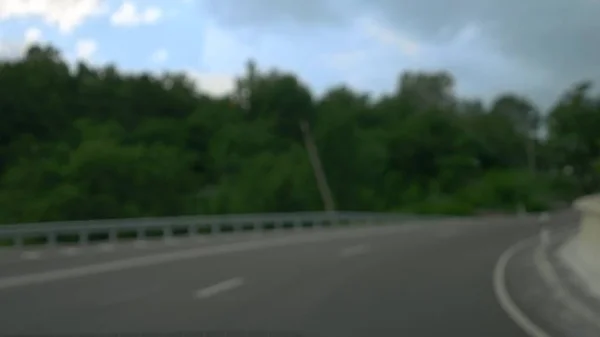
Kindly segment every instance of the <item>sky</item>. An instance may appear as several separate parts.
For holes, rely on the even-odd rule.
[[[488,99],[502,92],[513,91],[525,94],[542,107],[549,105],[562,92],[578,81],[600,79],[600,0],[367,0],[44,0],[0,0],[0,57],[19,55],[31,43],[50,43],[58,48],[70,63],[78,59],[94,64],[115,63],[120,69],[158,72],[166,70],[185,71],[196,80],[200,88],[216,95],[226,93],[233,88],[235,76],[241,74],[248,59],[254,59],[262,70],[273,67],[294,72],[318,94],[335,85],[344,83],[356,89],[376,94],[395,90],[399,73],[409,70],[431,71],[448,70],[455,76],[457,92],[462,96]]]

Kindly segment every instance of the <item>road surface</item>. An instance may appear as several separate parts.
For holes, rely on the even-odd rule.
[[[340,230],[302,234],[284,234],[244,241],[209,243],[198,242],[146,250],[112,248],[103,253],[67,257],[50,255],[44,258],[14,259],[13,252],[0,259],[0,332],[5,334],[140,333],[272,330],[294,332],[299,336],[401,336],[526,337],[525,333],[510,319],[497,302],[492,283],[494,268],[499,256],[513,243],[536,232],[535,220],[508,219],[494,222],[459,223],[385,227],[366,230]]]

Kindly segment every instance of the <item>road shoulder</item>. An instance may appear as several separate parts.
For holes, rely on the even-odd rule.
[[[508,310],[507,313],[515,320],[527,320],[525,324],[539,328],[538,332],[529,328],[529,334],[533,337],[568,337],[572,336],[581,337],[596,337],[600,335],[600,303],[585,294],[572,273],[559,256],[560,248],[570,235],[570,231],[562,228],[558,230],[550,230],[548,238],[536,237],[521,244],[519,248],[514,250],[504,266],[504,286],[507,294],[518,310],[517,314]]]

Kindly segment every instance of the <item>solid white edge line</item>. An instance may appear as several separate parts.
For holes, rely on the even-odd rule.
[[[506,268],[511,258],[519,251],[523,249],[533,241],[537,241],[538,237],[537,235],[518,242],[504,251],[498,260],[494,269],[493,280],[494,291],[499,304],[509,317],[523,330],[532,337],[552,337],[552,336],[530,320],[516,304],[511,297],[506,286]]]

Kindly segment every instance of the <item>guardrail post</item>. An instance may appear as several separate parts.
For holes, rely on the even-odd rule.
[[[51,246],[56,246],[57,244],[57,236],[56,232],[52,231],[47,234],[47,244]]]
[[[301,219],[294,219],[293,222],[293,230],[296,231],[301,231],[303,228],[303,223]]]
[[[252,233],[259,236],[263,234],[263,222],[259,220],[252,220],[252,226],[253,230]]]
[[[16,247],[23,247],[24,245],[24,239],[22,235],[16,235],[14,238],[14,243]]]
[[[322,226],[326,229],[330,230],[334,228],[333,219],[329,216],[327,216],[322,223]]]
[[[340,226],[341,224],[341,223],[338,216],[334,215],[331,220],[332,222],[332,227],[336,228]]]
[[[239,233],[243,233],[244,231],[244,227],[245,223],[243,222],[238,222],[233,224],[233,231]]]
[[[257,233],[264,233],[268,224],[268,221],[262,220],[255,220],[255,228]]]
[[[336,229],[339,228],[340,225],[338,216],[334,214],[330,216],[331,226],[332,229]]]
[[[243,230],[252,233],[256,231],[256,229],[254,223],[255,222],[249,221],[251,222],[247,221],[243,224]]]
[[[171,226],[168,226],[164,228],[163,233],[164,239],[168,240],[172,239],[173,235],[173,230]]]
[[[109,230],[108,236],[108,241],[115,244],[118,239],[117,234],[117,230],[113,228],[112,228],[110,229]]]
[[[145,240],[146,238],[146,233],[144,228],[141,228],[137,230],[137,232],[136,239],[140,241]]]
[[[191,236],[196,236],[198,233],[198,226],[195,224],[193,224],[188,226],[188,236],[193,237]]]
[[[78,237],[79,235],[79,244],[83,245],[87,245],[89,242],[89,232],[86,230],[82,230],[81,232],[80,230]]]

